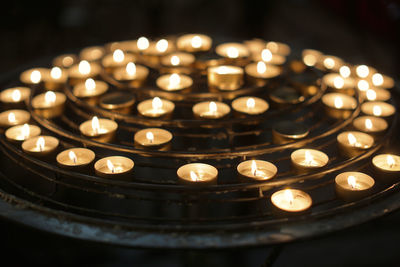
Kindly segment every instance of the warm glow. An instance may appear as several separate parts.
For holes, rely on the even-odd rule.
[[[341,76],[344,78],[348,78],[350,76],[351,72],[350,68],[347,66],[344,66],[340,67],[339,71]]]
[[[191,46],[194,48],[200,48],[202,45],[202,41],[201,37],[196,35],[197,36],[194,36],[191,40]]]
[[[122,62],[124,60],[125,56],[123,51],[119,49],[116,49],[113,53],[113,60],[116,62]]]
[[[21,128],[20,138],[17,139],[21,139],[25,140],[28,136],[29,138],[30,133],[30,129],[29,125],[25,123]]]
[[[387,155],[386,160],[387,163],[390,168],[392,168],[395,164],[395,158],[394,160],[393,156],[389,155]]]
[[[99,120],[97,116],[94,116],[92,119],[92,128],[95,133],[98,134],[100,130],[100,125]]]
[[[336,109],[337,108],[339,109],[343,107],[343,101],[341,97],[335,97],[334,101],[334,105]]]
[[[369,68],[365,65],[361,65],[356,68],[356,72],[357,76],[361,77],[362,78],[366,78],[369,74]]]
[[[275,42],[268,42],[266,46],[268,49],[275,53],[278,51],[278,44]]]
[[[329,57],[328,57],[326,58],[325,58],[323,62],[324,66],[328,69],[333,69],[335,65],[335,63],[334,59],[333,59]]]
[[[146,133],[146,139],[150,142],[148,143],[153,143],[154,139],[154,134],[150,131]]]
[[[251,109],[255,107],[255,102],[254,98],[251,98],[251,97],[247,99],[246,103],[246,107],[249,109]]]
[[[171,57],[171,65],[176,66],[180,64],[180,60],[178,56],[174,55]]]
[[[51,78],[56,79],[60,79],[62,75],[62,71],[61,68],[57,67],[53,67],[51,70],[50,74]]]
[[[382,108],[380,106],[374,105],[373,108],[373,115],[376,116],[381,116],[382,114]]]
[[[291,204],[292,204],[294,199],[293,194],[290,189],[286,189],[284,192],[284,196],[287,201]]]
[[[257,168],[256,161],[254,160],[252,160],[251,167],[251,174],[254,174],[252,175],[257,176]]]
[[[371,89],[368,89],[366,93],[366,96],[369,101],[377,100],[376,99],[377,95],[375,91]]]
[[[351,133],[349,133],[347,137],[348,139],[348,141],[351,146],[355,146],[357,142],[357,140],[355,136]]]
[[[384,81],[383,76],[379,73],[375,73],[374,75],[373,73],[372,79],[372,83],[376,86],[380,86],[382,85]]]
[[[12,112],[11,111],[8,115],[8,121],[11,123],[15,123],[16,119],[15,114]]]
[[[267,62],[271,61],[272,58],[272,54],[270,50],[268,49],[263,49],[261,53],[261,57],[263,61]]]
[[[135,63],[131,62],[129,62],[126,66],[126,71],[128,75],[132,76],[136,75],[136,67]]]
[[[316,64],[317,60],[315,56],[310,54],[305,55],[303,58],[303,62],[304,60],[305,65],[310,66],[314,66]]]
[[[216,113],[217,111],[217,106],[215,102],[213,101],[212,100],[209,104],[209,112],[212,113]]]
[[[43,151],[45,146],[45,139],[43,137],[39,137],[36,143],[36,146],[39,151]]]
[[[56,100],[56,94],[52,91],[47,91],[45,94],[45,102],[48,103],[54,103]]]
[[[69,151],[68,155],[71,161],[73,161],[76,165],[77,160],[77,156],[76,155],[73,151]]]
[[[221,66],[217,68],[217,73],[220,74],[229,74],[230,72],[230,68],[226,66]]]
[[[364,91],[368,90],[369,88],[369,83],[365,80],[362,80],[358,81],[357,85],[359,89],[359,90]]]
[[[13,101],[16,102],[20,101],[21,97],[21,93],[20,90],[16,89],[12,91],[12,95],[11,96]]]
[[[113,174],[115,172],[115,168],[113,164],[110,160],[107,160],[106,165],[107,163],[107,167]]]
[[[91,91],[92,91],[96,88],[96,84],[94,80],[92,78],[88,78],[85,82],[85,86],[86,90]]]
[[[173,73],[175,74],[171,74],[171,76],[169,78],[169,86],[170,88],[174,88],[178,87],[181,81],[181,76],[180,78],[179,74]]]
[[[152,108],[155,110],[159,110],[161,109],[163,105],[162,100],[158,97],[154,97],[152,101]]]
[[[41,78],[41,74],[40,71],[36,70],[35,70],[31,72],[30,78],[32,83],[36,84],[40,82],[42,77]]]
[[[356,178],[355,176],[351,175],[349,177],[348,175],[347,181],[349,186],[353,189],[355,189],[357,187]]]
[[[230,58],[237,58],[239,56],[239,52],[237,48],[235,47],[228,47],[227,52],[227,56]]]
[[[260,60],[257,64],[257,72],[260,74],[262,74],[266,72],[267,67],[265,63],[261,61]]]
[[[85,60],[83,60],[79,63],[78,68],[79,72],[84,75],[86,75],[90,73],[91,71],[91,67],[89,62]]]
[[[315,161],[313,156],[309,150],[306,150],[304,155],[305,157],[304,161],[305,165],[310,166],[316,166],[317,162]]]
[[[193,171],[190,171],[190,179],[193,181],[197,181],[199,178],[197,174]]]
[[[344,84],[344,79],[342,77],[338,76],[334,78],[333,82],[335,87],[339,89],[342,88],[343,88]]]
[[[137,41],[137,46],[139,50],[144,50],[148,48],[149,46],[149,40],[145,37],[140,37]]]
[[[373,125],[371,120],[369,118],[365,120],[365,127],[368,129],[372,129]]]
[[[169,45],[167,40],[166,39],[163,39],[159,40],[156,44],[156,48],[159,52],[163,53],[168,49],[168,45]]]
[[[74,62],[74,59],[72,57],[68,56],[67,56],[63,58],[62,61],[62,65],[66,67],[67,67],[71,66]]]

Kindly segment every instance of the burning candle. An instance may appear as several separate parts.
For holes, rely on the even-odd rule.
[[[237,170],[239,174],[243,177],[245,181],[264,181],[272,178],[276,175],[277,171],[277,167],[273,164],[267,161],[259,160],[248,160],[243,162],[242,162],[237,166]]]
[[[22,125],[17,125],[10,128],[6,130],[5,135],[8,140],[15,142],[19,142],[24,141],[32,137],[34,137],[40,135],[41,131],[41,130],[38,126],[34,125],[30,125],[26,123]]]
[[[62,115],[64,110],[64,106],[66,101],[66,97],[63,93],[50,91],[45,92],[47,93],[40,94],[36,96],[32,99],[32,106],[37,114],[38,114],[46,118],[53,118]]]
[[[85,80],[89,78],[94,78],[96,77],[100,74],[101,70],[101,66],[96,63],[90,63],[85,60],[83,60],[78,63],[80,64],[73,65],[68,71],[71,85],[72,84],[76,84]]]
[[[388,123],[383,119],[378,117],[370,116],[361,116],[353,120],[353,126],[357,129],[363,132],[365,132],[371,134],[380,134],[385,131],[388,127]]]
[[[147,48],[142,50],[141,50],[146,61],[151,64],[159,64],[160,60],[161,57],[170,53],[174,50],[174,48],[173,43],[165,39],[161,39],[156,42],[150,42]]]
[[[278,42],[271,41],[266,43],[266,48],[270,50],[273,54],[278,54],[283,56],[287,56],[290,54],[291,50],[289,46],[287,44],[279,42]]]
[[[170,67],[188,67],[192,66],[195,61],[195,57],[192,54],[180,52],[176,52],[165,56],[161,59],[161,63],[165,66]]]
[[[252,58],[254,61],[259,62],[257,61],[262,61],[268,64],[275,65],[279,65],[277,66],[283,65],[286,61],[286,57],[283,56],[278,54],[274,54],[268,49],[262,49],[261,52],[259,52],[253,55]]]
[[[40,136],[33,137],[26,140],[22,143],[22,147],[23,151],[29,154],[40,157],[49,155],[50,154],[56,150],[59,144],[59,140],[57,138],[50,136],[42,136],[38,135]]]
[[[321,151],[313,149],[299,149],[292,152],[291,157],[292,164],[299,170],[304,171],[308,170],[312,170],[324,167],[328,162],[329,158],[326,154]]]
[[[64,55],[57,56],[57,57],[53,59],[52,64],[57,67],[67,69],[78,62],[78,58],[76,55],[72,54],[62,54]]]
[[[364,65],[358,65],[356,66],[355,67],[355,71],[354,71],[357,77],[362,78],[366,78],[370,76],[375,73],[376,73],[376,70],[374,68]]]
[[[336,176],[335,180],[336,190],[337,195],[343,199],[349,201],[357,200],[371,193],[373,187],[375,183],[374,179],[370,176],[366,174],[359,172],[343,172]]]
[[[133,55],[128,53],[124,53],[121,49],[117,49],[111,54],[109,54],[105,56],[102,60],[102,64],[106,71],[110,72],[111,71],[119,67],[125,66],[130,62],[135,61],[136,59]]]
[[[322,56],[323,58],[323,54],[319,51],[311,49],[306,49],[302,51],[302,58],[305,65],[311,67],[315,66],[319,61],[320,63]]]
[[[258,115],[263,113],[268,110],[269,106],[269,104],[263,99],[256,97],[242,97],[235,99],[232,103],[232,107],[234,110],[243,114],[252,115]]]
[[[395,107],[393,105],[383,102],[378,101],[375,101],[371,102],[367,102],[362,104],[361,106],[361,110],[364,114],[379,117],[389,117],[393,115],[396,111]]]
[[[79,128],[81,133],[86,136],[101,142],[108,142],[112,140],[118,127],[118,124],[114,121],[108,119],[100,118],[100,119],[96,116],[95,116],[90,120],[86,121],[81,124],[80,124]]]
[[[0,127],[7,128],[13,126],[22,124],[27,123],[30,119],[30,113],[24,110],[16,109],[11,109],[13,110],[8,110],[0,113]]]
[[[38,84],[46,77],[48,77],[49,73],[49,70],[45,68],[32,68],[34,69],[29,69],[21,73],[20,77],[20,81],[25,84],[29,85],[33,85]]]
[[[192,109],[192,110],[195,115],[201,118],[210,119],[218,119],[223,117],[230,113],[230,107],[226,104],[222,102],[212,101],[205,101],[195,104]]]
[[[102,108],[115,112],[125,114],[129,114],[136,100],[134,94],[127,92],[113,92],[115,93],[110,93],[100,98],[99,103]]]
[[[385,174],[379,176],[382,177],[386,179],[396,179],[396,181],[399,177],[400,169],[400,156],[392,154],[381,154],[374,156],[372,160],[372,163],[376,170],[381,174]]]
[[[82,82],[75,85],[73,89],[73,93],[76,97],[83,98],[90,102],[94,104],[96,103],[99,96],[102,95],[107,92],[109,87],[108,84],[102,81],[96,80],[91,79],[93,78],[89,78]]]
[[[391,96],[391,94],[388,90],[380,88],[371,88],[364,91],[360,91],[361,97],[362,95],[364,99],[368,101],[386,101],[390,100]]]
[[[175,107],[174,103],[170,101],[162,99],[158,97],[155,97],[152,99],[145,100],[139,103],[137,107],[139,113],[144,116],[147,117],[160,117],[166,115],[170,115],[173,111]]]
[[[116,69],[113,74],[113,76],[117,81],[129,84],[129,85],[134,87],[137,88],[143,85],[148,77],[149,71],[145,66],[139,65],[132,62],[129,62],[125,67],[121,67]]]
[[[223,90],[235,90],[241,87],[243,83],[243,69],[239,67],[235,66],[230,66],[225,65],[221,66],[209,67],[207,72],[208,82],[209,87],[218,89]]]
[[[357,88],[361,91],[359,92],[364,92],[368,90],[370,87],[370,85],[368,81],[361,79],[359,80],[358,80],[357,84]]]
[[[354,109],[356,108],[358,103],[356,99],[350,96],[340,93],[327,93],[322,97],[322,101],[326,107],[326,112],[332,117],[340,119],[349,117]]]
[[[202,163],[192,163],[181,166],[177,171],[177,175],[180,183],[195,186],[199,185],[200,186],[205,185],[216,184],[217,182],[218,170],[214,167],[210,165]]]
[[[368,134],[362,132],[354,131],[348,131],[340,133],[337,137],[337,139],[339,146],[339,148],[342,154],[348,157],[354,157],[366,151],[370,148],[371,148],[374,143],[374,138]]]
[[[268,65],[263,62],[264,61],[260,61],[256,63],[251,63],[246,66],[245,69],[246,74],[247,74],[250,81],[255,84],[261,86],[266,84],[268,80],[280,76],[281,72],[281,68],[278,67],[274,65]]]
[[[188,76],[180,74],[174,73],[172,74],[168,74],[160,76],[156,81],[157,86],[162,89],[166,91],[177,91],[190,88],[193,84],[193,80]]]
[[[215,49],[215,52],[220,56],[224,57],[231,60],[236,59],[240,59],[247,58],[250,54],[246,46],[240,43],[226,43],[218,45]]]
[[[29,97],[31,92],[31,89],[26,87],[12,87],[14,88],[10,88],[6,89],[0,93],[0,101],[6,104],[11,104],[16,105],[26,101]]]
[[[340,75],[344,78],[346,78],[350,77],[351,73],[351,70],[349,66],[345,65],[344,65],[340,67],[339,70]]]
[[[84,148],[72,148],[63,151],[58,154],[56,158],[58,164],[63,167],[66,168],[76,169],[85,167],[92,163],[95,158],[95,154],[92,150]]]
[[[179,50],[187,52],[204,52],[210,50],[212,45],[212,39],[208,36],[201,34],[187,34],[180,36],[177,40],[177,46]]]
[[[148,49],[148,48],[150,44],[149,40],[145,37],[141,36],[143,37],[138,38],[138,39],[136,43],[138,50],[142,52],[143,51],[147,49]]]
[[[79,55],[79,56],[81,60],[85,60],[91,62],[100,60],[105,54],[105,50],[103,47],[99,46],[92,46],[90,47],[89,47],[82,49]]]
[[[155,128],[149,128],[138,131],[134,136],[134,139],[135,143],[143,147],[160,149],[158,148],[164,147],[171,141],[173,136],[172,135],[169,131],[163,129]]]
[[[336,73],[330,73],[325,75],[324,75],[322,79],[322,83],[329,88],[339,92],[347,92],[345,93],[350,94],[354,93],[353,90],[355,86],[355,82],[353,78],[349,78],[349,77],[345,78],[340,75]]]
[[[58,67],[54,67],[50,70],[49,74],[42,78],[45,84],[45,88],[49,90],[57,90],[63,87],[65,83],[67,80],[68,76],[67,72]]]
[[[374,73],[371,78],[372,82],[373,85],[375,86],[389,89],[394,87],[394,81],[391,77],[378,73]]]
[[[325,70],[332,71],[339,71],[340,67],[344,64],[343,60],[337,57],[329,55],[325,55],[320,59]]]
[[[271,201],[274,206],[283,211],[288,212],[301,212],[306,210],[310,208],[312,204],[312,200],[309,194],[303,191],[295,189],[286,189],[275,192],[271,196]]]
[[[129,158],[121,156],[109,156],[111,157],[106,157],[101,159],[97,161],[96,162],[94,166],[96,174],[101,177],[108,178],[127,178],[129,173],[133,170],[134,164],[134,162]]]

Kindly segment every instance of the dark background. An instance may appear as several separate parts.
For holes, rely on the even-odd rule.
[[[257,37],[269,40],[285,42],[291,45],[296,54],[304,48],[314,48],[343,58],[351,63],[372,65],[382,72],[392,76],[397,80],[400,67],[399,47],[400,5],[399,1],[381,0],[369,1],[323,0],[243,1],[171,0],[167,1],[151,0],[126,1],[118,0],[98,1],[88,0],[28,1],[15,0],[1,3],[0,25],[2,40],[0,44],[0,72],[3,73],[46,57],[50,58],[62,53],[74,51],[78,48],[113,41],[132,39],[142,36],[155,37],[171,34],[197,32],[209,34],[216,41],[239,40]],[[400,258],[398,251],[400,236],[400,213],[398,212],[384,218],[331,235],[282,246],[216,251],[168,251],[138,250],[108,246],[58,237],[13,224],[6,221],[0,221],[1,255],[3,262],[12,259],[10,266],[43,265],[58,265],[143,266],[333,266],[398,266]]]

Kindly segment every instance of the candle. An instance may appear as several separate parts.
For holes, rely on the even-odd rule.
[[[114,137],[117,129],[118,128],[118,124],[114,121],[108,119],[100,118],[100,119],[96,116],[95,116],[90,120],[86,121],[81,124],[80,123],[79,129],[82,134],[93,139],[97,141],[103,142],[107,142],[111,141]]]
[[[394,87],[394,81],[391,77],[378,73],[374,73],[371,78],[372,82],[373,85],[375,86],[389,89]]]
[[[59,140],[56,138],[51,136],[47,136],[39,135],[40,136],[33,137],[26,140],[22,143],[22,147],[23,151],[29,154],[39,157],[47,156],[56,150],[59,144]]]
[[[11,109],[13,110],[8,110],[0,113],[0,127],[7,128],[13,126],[22,124],[27,123],[30,119],[30,113],[24,110],[16,109]]]
[[[331,71],[335,71],[335,72],[339,71],[340,67],[344,64],[343,60],[337,57],[329,55],[325,55],[320,59],[322,62],[322,64],[325,69],[326,70]]]
[[[69,76],[70,80],[69,79],[70,83],[74,85],[85,80],[89,78],[94,78],[100,74],[101,70],[101,68],[99,64],[94,63],[90,63],[86,60],[82,60],[77,64],[73,65],[68,71]]]
[[[10,141],[15,142],[20,142],[30,138],[33,137],[40,135],[41,131],[41,130],[38,126],[34,125],[30,125],[26,123],[22,125],[18,125],[8,128],[5,133],[6,138]]]
[[[352,95],[354,92],[353,90],[355,86],[355,82],[353,78],[347,77],[349,78],[345,78],[340,75],[336,73],[330,73],[325,75],[324,75],[322,79],[322,83],[329,88],[335,90],[333,91],[341,92]]]
[[[239,67],[233,66],[229,66],[225,65],[222,66],[209,67],[207,71],[208,83],[209,87],[213,88],[217,88],[221,90],[235,90],[241,87],[243,83],[243,69]]]
[[[301,171],[305,171],[312,170],[324,167],[328,162],[329,158],[326,154],[321,151],[313,149],[299,149],[292,152],[291,157],[291,161],[295,168]]]
[[[257,62],[260,61],[262,61],[268,64],[275,65],[283,65],[286,61],[286,57],[283,56],[278,54],[272,54],[270,50],[268,49],[263,49],[261,52],[257,53],[252,56],[252,59]]]
[[[84,148],[73,148],[62,151],[58,154],[56,158],[57,162],[61,167],[71,169],[79,169],[89,165],[91,163],[92,163],[95,158],[95,154],[92,150]]]
[[[271,196],[271,201],[274,206],[283,211],[288,212],[301,212],[306,210],[310,208],[312,204],[312,200],[309,194],[303,191],[295,189],[286,189],[275,192]]]
[[[180,183],[189,185],[194,186],[209,185],[218,183],[217,182],[218,170],[214,167],[210,165],[202,163],[192,163],[181,166],[177,171],[177,175]]]
[[[282,144],[292,142],[298,140],[299,140],[305,137],[309,134],[309,130],[307,126],[303,124],[298,122],[288,121],[282,121],[280,122],[279,122],[274,125],[272,130],[273,142],[277,144]]]
[[[106,71],[110,72],[119,67],[125,66],[130,62],[135,61],[136,59],[132,54],[126,53],[119,49],[117,49],[111,54],[107,54],[102,60],[102,64]]]
[[[174,48],[173,43],[165,39],[161,39],[156,42],[150,42],[147,48],[142,50],[141,50],[143,54],[144,60],[149,64],[159,64],[160,60],[161,57],[170,53],[174,50]]]
[[[326,107],[326,111],[331,117],[339,119],[348,118],[356,107],[358,103],[356,99],[350,96],[340,93],[327,93],[322,97],[322,101]]]
[[[371,88],[364,91],[360,91],[360,94],[365,100],[370,101],[386,101],[390,100],[391,96],[391,94],[388,90],[380,88]]]
[[[345,156],[350,157],[354,157],[362,153],[367,151],[370,147],[371,148],[374,143],[374,138],[370,135],[362,132],[354,131],[346,131],[341,133],[337,136],[337,140],[339,145],[340,152]]]
[[[96,174],[101,177],[108,178],[124,179],[129,177],[129,173],[133,170],[134,164],[134,162],[129,158],[121,156],[109,156],[111,157],[106,157],[96,161],[94,166]]]
[[[169,131],[163,129],[155,128],[149,128],[138,131],[134,136],[134,140],[137,145],[147,148],[155,148],[157,149],[162,148],[166,148],[166,145],[171,141],[173,136],[172,135]]]
[[[160,117],[166,115],[170,115],[173,111],[175,107],[174,103],[170,101],[162,99],[158,97],[155,97],[152,99],[145,100],[139,103],[137,107],[138,112],[143,116],[148,117]]]
[[[134,94],[126,92],[116,92],[108,94],[100,98],[99,103],[102,108],[115,112],[125,114],[129,114],[135,102],[135,98]]]
[[[369,77],[373,74],[377,72],[376,71],[374,68],[364,65],[358,65],[356,66],[355,67],[355,71],[354,71],[357,77],[361,78],[365,78]]]
[[[113,74],[113,76],[117,81],[129,84],[131,86],[137,88],[143,85],[148,77],[149,71],[145,66],[139,65],[132,62],[128,62],[125,67],[121,67],[116,69]]]
[[[268,110],[269,106],[269,104],[263,99],[256,97],[242,97],[235,99],[232,103],[232,108],[236,111],[243,114],[250,115],[258,115],[263,113]]]
[[[45,68],[32,68],[34,69],[29,69],[21,73],[20,77],[20,81],[25,84],[29,85],[33,85],[38,84],[43,80],[43,78],[48,76],[49,74],[49,70]]]
[[[188,67],[192,66],[195,61],[195,57],[192,54],[180,52],[176,52],[170,54],[163,57],[162,56],[161,62],[164,66],[171,67]]]
[[[361,106],[361,110],[364,114],[379,117],[389,117],[393,115],[396,111],[395,107],[393,105],[383,102],[378,101],[375,101],[371,102],[367,102],[362,104]]]
[[[269,41],[271,42],[267,42],[266,47],[268,49],[274,54],[278,54],[283,56],[287,56],[289,55],[291,51],[290,47],[286,44],[279,42]]]
[[[78,58],[76,55],[72,54],[65,54],[55,57],[52,62],[53,66],[54,66],[67,69],[78,62]]]
[[[281,75],[282,72],[280,68],[276,66],[272,65],[268,65],[263,62],[264,61],[260,61],[256,63],[252,63],[248,64],[245,68],[245,71],[248,76],[249,80],[253,83],[259,86],[262,86],[266,84],[269,79],[275,78]]]
[[[361,116],[353,120],[353,126],[357,129],[363,132],[366,132],[372,134],[380,134],[385,131],[388,127],[388,123],[383,119],[378,117],[370,116]]]
[[[91,79],[93,78],[88,78],[83,82],[76,84],[73,89],[73,93],[76,97],[83,98],[87,101],[93,104],[96,104],[99,96],[102,95],[107,92],[109,87],[108,84],[102,81],[96,80]]]
[[[103,47],[99,46],[93,46],[89,47],[82,49],[79,55],[79,56],[81,60],[85,60],[91,62],[100,60],[104,55],[105,54],[105,50]]]
[[[36,113],[46,118],[53,118],[62,115],[64,110],[64,106],[66,101],[66,97],[63,93],[50,91],[45,92],[47,93],[40,94],[36,96],[33,98],[31,103]]]
[[[278,171],[276,166],[273,164],[267,161],[259,160],[248,160],[243,162],[242,162],[237,166],[237,170],[240,175],[244,178],[244,181],[263,181],[268,180],[274,177]]]
[[[190,88],[193,84],[193,80],[188,76],[180,74],[174,73],[172,74],[167,74],[163,75],[158,78],[157,77],[156,83],[158,87],[166,91],[177,91]]]
[[[226,104],[222,102],[212,101],[205,101],[195,104],[192,109],[192,110],[195,115],[201,118],[210,119],[218,119],[223,117],[230,113],[230,107]]]
[[[302,51],[302,57],[303,61],[306,66],[312,67],[319,63],[320,62],[322,57],[323,57],[323,54],[319,51],[311,49],[306,49]]]
[[[187,52],[204,52],[210,50],[212,45],[212,39],[208,36],[201,34],[187,34],[180,36],[177,40],[177,46],[179,50]]]
[[[215,48],[215,52],[220,56],[224,57],[230,61],[246,58],[250,55],[250,54],[246,46],[240,43],[225,43],[219,45]]]
[[[362,198],[371,193],[373,187],[375,183],[374,179],[370,176],[366,174],[359,172],[343,172],[336,176],[335,180],[336,190],[337,195],[343,199],[349,201],[353,201]]]
[[[14,88],[10,88],[6,89],[0,93],[0,99],[2,103],[16,105],[21,104],[21,103],[26,101],[29,97],[31,92],[31,89],[26,87],[12,87]]]
[[[386,180],[391,181],[397,181],[399,177],[400,169],[400,158],[398,155],[390,154],[380,154],[375,156],[374,156],[372,160],[372,163],[379,176]]]
[[[49,74],[42,78],[45,84],[45,88],[49,90],[57,90],[61,88],[65,85],[65,83],[67,80],[68,76],[67,72],[58,67],[54,67],[50,70]]]

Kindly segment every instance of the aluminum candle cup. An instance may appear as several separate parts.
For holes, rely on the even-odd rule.
[[[8,106],[18,107],[21,106],[26,102],[30,95],[31,91],[31,89],[27,87],[12,87],[14,88],[10,88],[3,90],[0,94],[0,101]]]
[[[95,162],[94,168],[97,175],[104,178],[117,179],[128,179],[132,171],[134,166],[134,162],[129,158],[121,156],[111,156],[109,157],[103,158]]]
[[[37,136],[41,134],[41,130],[38,126],[34,125],[30,125],[26,123],[22,125],[17,125],[10,128],[6,130],[5,135],[8,140],[12,142],[21,142],[33,137]]]
[[[29,122],[30,118],[30,113],[24,110],[16,109],[11,109],[13,110],[8,110],[0,113],[0,127],[5,128],[26,123]]]
[[[62,151],[58,154],[56,158],[58,164],[63,168],[76,170],[83,169],[86,167],[91,163],[92,163],[95,158],[95,154],[92,150],[84,148],[73,148]]]
[[[374,179],[368,175],[360,172],[343,172],[336,176],[335,180],[336,190],[336,194],[341,198],[346,201],[352,201],[360,199],[370,194],[375,183]]]
[[[263,99],[256,97],[239,97],[232,102],[232,108],[237,112],[243,115],[243,114],[248,115],[258,115],[263,113],[267,111],[269,107],[269,104]]]
[[[124,67],[116,68],[113,74],[114,79],[125,84],[127,84],[132,87],[137,88],[141,86],[145,83],[149,73],[149,71],[147,67],[140,65],[138,65],[132,62],[130,62]]]
[[[374,142],[374,138],[370,135],[362,132],[354,131],[347,131],[341,133],[337,136],[338,146],[339,144],[339,149],[342,155],[349,158],[357,156],[367,151],[373,146]]]
[[[62,115],[63,113],[66,100],[66,96],[63,93],[57,92],[48,91],[48,92],[41,94],[38,95],[33,98],[31,104],[37,114],[45,118],[53,118]]]
[[[193,80],[188,76],[180,74],[172,73],[174,74],[166,74],[159,77],[156,81],[157,86],[161,89],[167,91],[178,91],[186,89],[189,89],[193,84]]]
[[[81,133],[82,134],[94,140],[101,142],[108,142],[112,140],[115,136],[116,131],[118,127],[118,124],[114,121],[108,119],[100,118],[100,119],[95,116],[90,120],[86,121],[81,124],[80,123],[79,129]]]
[[[81,60],[85,60],[90,62],[99,61],[105,54],[105,50],[103,47],[99,46],[90,46],[92,47],[83,48],[79,54],[79,56]]]
[[[249,62],[247,58],[250,56],[250,53],[246,46],[240,43],[225,43],[219,45],[215,48],[215,52],[220,56],[225,58],[225,61],[229,64],[237,65],[242,66]]]
[[[22,143],[22,148],[24,152],[32,155],[36,157],[44,157],[49,155],[56,151],[57,148],[59,144],[59,140],[57,138],[50,136],[35,136],[37,137],[33,137],[26,140]]]
[[[245,69],[246,74],[249,81],[254,84],[258,86],[263,86],[268,83],[269,80],[274,79],[280,76],[282,72],[281,68],[274,65],[268,65],[263,62],[264,61],[260,61],[256,63],[251,63],[246,66]]]
[[[78,57],[74,54],[63,54],[59,56],[55,57],[52,62],[53,66],[54,66],[66,69],[70,68],[70,67],[78,62]]]
[[[205,52],[210,50],[212,45],[212,40],[209,36],[201,34],[188,34],[180,36],[177,40],[177,46],[178,50],[192,53],[199,52]]]
[[[158,97],[155,97],[155,98],[142,101],[137,106],[138,113],[142,115],[142,116],[154,118],[165,116],[170,116],[172,113],[175,107],[174,103],[168,100],[165,100]]]
[[[378,175],[377,177],[382,177],[383,180],[393,181],[395,180],[397,181],[400,177],[400,156],[392,154],[380,154],[373,157],[372,162],[373,165],[375,170]]]
[[[388,90],[380,88],[370,88],[365,91],[361,91],[359,92],[365,101],[386,101],[390,100],[391,96],[391,94]]]
[[[355,81],[352,77],[345,78],[338,74],[334,73],[330,73],[325,75],[324,75],[322,79],[322,84],[326,86],[329,90],[335,91],[339,93],[343,93],[349,95],[354,95]]]
[[[84,99],[87,102],[93,105],[95,105],[98,101],[99,96],[100,96],[107,92],[109,87],[108,84],[102,81],[96,80],[91,79],[93,78],[88,78],[86,81],[79,83],[75,85],[72,92],[76,97]]]
[[[163,129],[155,128],[148,128],[138,131],[134,136],[134,141],[137,146],[145,148],[154,149],[158,149],[165,150],[169,148],[170,142],[173,138],[172,134],[168,131]]]
[[[299,149],[292,152],[291,157],[291,161],[293,165],[297,170],[302,172],[307,171],[318,169],[323,167],[327,165],[329,158],[326,154],[321,151],[320,151],[313,149]]]
[[[214,167],[210,165],[202,163],[191,163],[181,166],[177,171],[178,181],[180,184],[184,184],[192,186],[196,186],[213,185],[217,183],[218,170]]]
[[[378,73],[374,73],[371,77],[372,84],[377,87],[385,88],[389,89],[394,87],[394,81],[391,77]]]
[[[372,116],[388,118],[394,115],[396,111],[395,107],[393,105],[383,102],[378,101],[375,101],[371,102],[367,102],[362,104],[361,106],[361,110],[364,114]]]
[[[20,74],[20,81],[25,84],[30,85],[36,85],[42,82],[44,78],[48,76],[49,74],[49,69],[45,68],[33,68],[25,71]]]
[[[368,133],[374,135],[379,135],[386,131],[387,127],[388,129],[388,124],[384,119],[372,116],[360,116],[353,120],[353,126],[360,131]]]
[[[196,117],[198,117],[206,119],[219,119],[229,114],[230,110],[230,107],[226,104],[222,102],[212,101],[204,101],[206,102],[201,102],[194,105],[192,109],[193,112]]]
[[[277,167],[273,164],[267,161],[259,160],[246,160],[248,161],[241,162],[237,167],[237,171],[240,175],[240,178],[242,181],[251,182],[263,181],[268,180],[274,177],[277,173]]]
[[[126,92],[114,92],[116,93],[111,93],[104,96],[100,98],[99,103],[102,108],[115,112],[125,114],[129,114],[135,102],[135,99],[134,95]]]
[[[291,53],[291,49],[290,48],[287,44],[279,42],[278,42],[271,41],[266,43],[266,48],[270,50],[273,54],[278,54],[283,56],[287,56]]]
[[[271,201],[274,206],[282,212],[287,213],[298,213],[303,212],[310,208],[312,204],[312,200],[309,194],[303,191],[295,189],[286,189],[275,192],[271,196]]]
[[[73,85],[77,85],[76,84],[84,81],[89,78],[95,78],[100,75],[101,69],[100,65],[96,63],[90,63],[85,60],[83,60],[78,63],[80,64],[73,65],[69,70],[68,68],[69,79],[69,83]]]
[[[338,119],[344,119],[349,117],[357,106],[358,103],[356,99],[350,96],[344,94],[338,93],[327,93],[329,94],[325,94],[322,98],[322,101],[325,106],[326,113],[331,117]]]
[[[112,54],[108,54],[103,57],[102,62],[101,60],[102,65],[107,72],[111,72],[117,68],[119,68],[125,66],[130,62],[132,62],[136,61],[136,59],[132,54],[126,53],[119,49],[116,49]]]
[[[207,74],[208,80],[208,84],[210,88],[217,88],[217,89],[230,91],[231,90],[235,90],[239,88],[243,85],[243,69],[239,67],[233,66],[216,66],[208,68]]]
[[[278,123],[274,126],[272,130],[273,142],[276,144],[283,144],[296,141],[306,137],[309,133],[309,131],[308,127],[303,124],[290,121],[283,121]]]
[[[45,83],[45,88],[48,90],[58,90],[62,88],[65,84],[68,78],[68,74],[67,71],[62,69],[58,67],[54,67],[50,70],[49,75],[43,77],[44,85]]]

